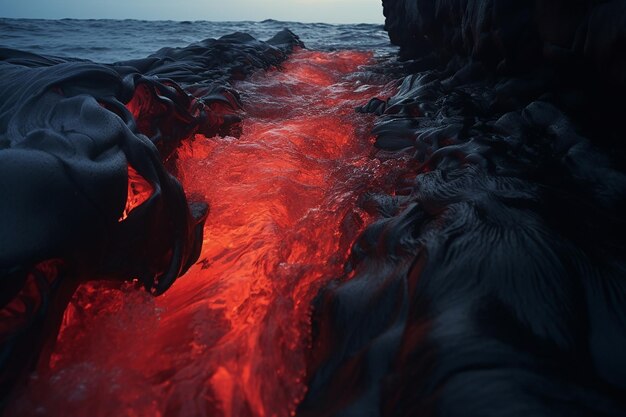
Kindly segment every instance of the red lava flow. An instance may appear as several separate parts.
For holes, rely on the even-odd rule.
[[[14,408],[14,415],[89,416],[194,416],[254,417],[292,415],[306,392],[305,357],[309,345],[311,303],[320,287],[340,276],[354,240],[371,219],[358,208],[357,199],[366,192],[384,186],[386,165],[372,157],[371,116],[354,113],[354,108],[372,97],[390,95],[384,85],[371,85],[360,69],[372,61],[371,53],[348,51],[327,53],[299,50],[279,69],[260,74],[235,86],[244,92],[245,118],[242,137],[210,139],[197,135],[178,150],[177,172],[189,196],[201,196],[211,204],[200,261],[164,295],[156,299],[129,284],[120,289],[103,283],[83,285],[67,310],[50,369],[32,377],[28,389]]]

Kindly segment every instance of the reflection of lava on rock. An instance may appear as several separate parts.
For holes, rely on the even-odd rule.
[[[94,415],[267,416],[288,416],[306,393],[306,353],[309,342],[311,302],[320,288],[333,278],[342,276],[351,245],[370,218],[356,202],[368,190],[379,188],[387,170],[385,164],[371,157],[371,117],[355,113],[353,109],[375,95],[389,94],[382,85],[369,86],[359,81],[359,68],[372,60],[369,53],[353,52],[321,53],[301,50],[280,69],[257,75],[236,86],[243,91],[247,113],[241,138],[208,139],[200,134],[177,150],[177,173],[189,196],[200,196],[211,204],[200,261],[163,296],[155,300],[135,289],[106,288],[104,284],[88,284],[79,289],[66,313],[49,373],[41,374],[20,403],[20,415],[36,414],[41,407],[54,415],[83,415],[98,409]]]
[[[623,122],[626,66],[622,58],[626,2],[566,2],[384,0],[385,28],[406,61],[384,60],[371,68],[372,55],[362,52],[311,52],[287,29],[263,43],[241,32],[182,48],[164,48],[147,58],[108,65],[72,61],[0,49],[0,126],[0,188],[14,198],[0,203],[0,387],[0,408],[8,401],[8,415],[135,416],[429,416],[590,415],[622,417],[626,408],[626,312],[625,131]],[[41,362],[25,388],[20,384],[38,356]],[[389,74],[403,78],[385,86]]]

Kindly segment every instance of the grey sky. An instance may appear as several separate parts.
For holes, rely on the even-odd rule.
[[[383,23],[381,0],[0,0],[0,16],[5,17],[38,18],[106,18],[121,19],[128,18],[152,20],[160,19],[165,20],[258,20],[271,19],[310,22],[347,23]]]

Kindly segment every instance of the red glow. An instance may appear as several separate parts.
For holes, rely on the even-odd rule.
[[[133,98],[125,105],[129,110],[135,119],[140,132],[148,136],[152,136],[154,128],[155,121],[162,117],[163,114],[167,114],[167,107],[154,98],[156,94],[147,84],[139,84],[136,89]]]
[[[366,52],[327,53],[299,51],[281,69],[259,75],[239,84],[247,110],[241,138],[208,139],[201,135],[182,145],[178,157],[180,178],[189,194],[202,195],[211,206],[200,261],[163,296],[155,299],[131,286],[118,289],[96,284],[81,287],[67,312],[49,372],[44,370],[13,410],[13,415],[134,416],[290,416],[306,393],[305,356],[309,343],[311,302],[317,291],[331,279],[341,276],[352,243],[369,219],[355,203],[364,192],[378,187],[385,174],[385,165],[371,157],[370,117],[354,113],[354,108],[373,96],[383,94],[383,86],[363,86],[353,74],[372,57]]]
[[[21,288],[9,302],[0,309],[0,334],[7,335],[23,331],[28,327],[29,321],[35,320],[35,316],[42,305],[44,293],[47,288],[41,288],[51,285],[57,277],[62,261],[55,259],[42,262],[34,266],[30,271],[25,274],[25,281]]]
[[[128,165],[128,187],[126,205],[122,215],[119,220],[120,222],[126,219],[133,210],[138,207],[150,198],[154,191],[154,187],[137,172],[132,166]]]

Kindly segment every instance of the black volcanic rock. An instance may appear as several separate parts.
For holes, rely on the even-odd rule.
[[[588,65],[612,82],[624,88],[626,81],[626,63],[621,52],[626,51],[626,4],[623,0],[603,1],[582,0],[578,1],[553,0],[543,1],[505,0],[384,0],[383,4],[386,18],[385,27],[393,43],[399,45],[404,57],[421,57],[429,53],[437,55],[446,61],[456,55],[477,59],[490,66],[513,71],[524,71],[544,63],[563,65]]]
[[[358,110],[378,114],[376,146],[386,155],[411,153],[418,164],[410,194],[385,198],[384,218],[367,228],[353,249],[351,280],[334,282],[320,293],[315,306],[309,392],[299,411],[299,416],[626,416],[626,207],[626,139],[624,93],[626,70],[626,1],[417,0],[383,0],[386,25],[392,43],[400,45],[407,72],[395,96],[386,101],[375,99]]]

